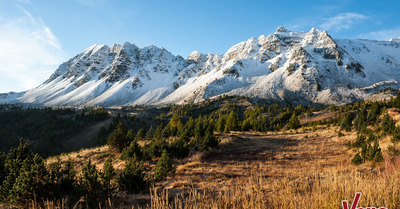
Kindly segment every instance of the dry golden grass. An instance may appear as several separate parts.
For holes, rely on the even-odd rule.
[[[397,108],[391,108],[387,109],[385,113],[386,113],[395,121],[396,125],[396,126],[400,126],[400,110]],[[380,116],[383,117],[383,116],[384,115]]]
[[[400,176],[398,172],[387,175],[381,171],[376,174],[365,174],[358,172],[348,172],[330,171],[326,172],[312,171],[305,171],[304,177],[291,177],[287,176],[277,180],[271,180],[265,177],[250,176],[240,184],[219,191],[211,190],[202,190],[192,189],[183,195],[179,195],[172,199],[168,199],[166,191],[161,192],[153,191],[151,207],[154,208],[341,208],[341,200],[352,200],[356,192],[362,192],[362,196],[358,206],[384,206],[387,208],[400,208]]]
[[[46,159],[46,164],[49,165],[56,162],[58,157],[59,157],[62,162],[67,162],[65,161],[71,160],[72,161],[77,172],[80,173],[82,166],[86,164],[91,159],[92,164],[96,165],[96,169],[101,170],[103,169],[104,163],[111,156],[113,160],[113,165],[116,170],[122,170],[125,166],[125,161],[119,159],[119,155],[111,150],[108,145],[99,147],[95,148],[82,149],[79,151],[69,153],[65,154],[61,154],[60,156],[52,157]]]
[[[330,129],[301,134],[276,134],[270,133],[266,135],[253,133],[240,133],[230,136],[224,136],[220,150],[213,151],[200,156],[196,156],[189,162],[178,166],[176,176],[160,184],[152,192],[151,208],[341,208],[341,200],[352,201],[356,192],[363,192],[359,206],[370,206],[391,208],[400,208],[400,161],[392,162],[385,156],[386,160],[385,164],[375,164],[367,163],[361,166],[354,166],[349,163],[354,152],[346,147],[347,142],[355,139],[357,133],[347,133],[342,137],[337,137],[337,129]],[[168,191],[161,190],[168,187]]]
[[[353,132],[343,132],[346,136],[338,137],[337,127],[317,130],[313,132],[297,133],[286,131],[282,133],[270,133],[240,132],[221,135],[222,141],[219,148],[205,153],[196,153],[185,159],[175,162],[177,166],[175,175],[161,182],[156,183],[149,192],[134,195],[118,194],[120,202],[113,204],[119,205],[123,208],[130,208],[134,205],[139,205],[143,208],[312,208],[341,208],[341,200],[352,201],[356,192],[363,192],[358,207],[376,206],[374,207],[400,208],[400,160],[391,161],[385,154],[385,162],[380,164],[366,163],[360,166],[353,166],[350,162],[355,152],[347,147],[347,142],[355,140],[357,134]],[[106,146],[95,149],[88,149],[62,156],[62,160],[72,159],[76,165],[82,165],[90,158],[100,170],[107,156],[114,155]],[[386,137],[380,140],[383,151],[390,144],[390,137]],[[124,162],[114,156],[115,167],[119,170],[123,168]],[[50,158],[47,162],[54,162],[56,158]],[[62,208],[54,206],[45,208]],[[108,208],[120,208],[114,206]]]
[[[343,164],[349,164],[351,157],[351,152],[347,149],[346,144],[348,140],[352,140],[356,137],[355,133],[338,139],[336,130],[331,129],[299,134],[289,133],[283,134],[267,133],[269,134],[254,133],[235,133],[231,135],[223,135],[219,149],[213,150],[206,153],[196,155],[177,166],[177,170],[175,176],[161,184],[163,188],[186,188],[193,185],[197,188],[202,189],[213,187],[220,189],[231,186],[254,174],[260,174],[270,179],[277,179],[287,176],[296,176],[303,175],[303,170],[322,169],[334,167]]]

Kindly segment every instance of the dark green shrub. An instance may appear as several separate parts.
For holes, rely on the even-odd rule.
[[[98,207],[98,203],[101,202],[103,193],[102,187],[101,183],[99,179],[99,173],[95,165],[91,163],[91,159],[83,166],[82,170],[82,174],[79,179],[79,188],[80,196],[85,198],[86,203],[90,208],[97,207]]]
[[[239,130],[238,115],[233,111],[231,111],[228,116],[226,120],[226,123],[224,131],[227,132],[231,131],[235,131]]]
[[[133,193],[138,192],[144,189],[146,185],[145,176],[143,165],[143,162],[138,160],[136,156],[134,156],[126,165],[121,174],[119,175],[118,180],[119,186],[121,190],[126,191],[129,193]]]
[[[358,135],[356,139],[351,145],[353,147],[361,148],[362,146],[366,141],[366,137],[363,135]]]
[[[393,133],[393,132],[395,129],[395,123],[391,117],[387,114],[385,114],[382,121],[382,126],[383,130],[387,133]]]
[[[58,157],[58,161],[50,165],[50,183],[52,188],[51,188],[49,192],[53,198],[53,199],[58,200],[64,198],[68,196],[72,193],[75,188],[75,175],[76,173],[73,167],[73,164],[71,160],[67,161],[64,165]]]
[[[148,159],[149,158],[153,158],[160,157],[162,153],[162,151],[168,149],[168,145],[165,139],[152,139],[150,143],[145,146],[143,152],[143,157]]]
[[[12,203],[15,205],[27,205],[33,200],[41,202],[49,198],[48,194],[50,188],[49,179],[49,174],[45,166],[42,158],[37,154],[33,158],[29,158],[25,159],[19,175],[15,181],[11,193]]]
[[[365,109],[361,109],[357,114],[354,120],[354,128],[359,131],[366,127],[367,125],[367,111]]]
[[[351,114],[346,114],[344,118],[343,118],[341,123],[340,125],[340,129],[343,130],[347,131],[351,131],[352,125],[352,119],[350,115]]]
[[[131,158],[136,155],[140,160],[143,156],[142,150],[141,149],[137,141],[138,140],[133,140],[128,147],[124,148],[121,154],[121,159],[126,160]]]
[[[166,150],[163,150],[161,157],[158,161],[156,165],[156,169],[155,171],[154,178],[157,182],[158,181],[162,180],[170,174],[175,172],[175,168],[173,166],[168,154]]]
[[[396,142],[400,141],[400,127],[395,127],[393,132],[393,136],[391,140],[393,143],[398,143]]]
[[[124,124],[120,121],[117,126],[114,130],[109,136],[107,140],[108,145],[120,152],[130,143],[130,139],[128,138],[127,137],[127,129]]]
[[[352,164],[355,165],[359,165],[363,163],[362,156],[361,158],[360,153],[357,153],[353,158],[351,161]]]
[[[202,142],[202,149],[204,150],[208,150],[208,148],[212,148],[218,146],[218,141],[214,134],[211,132],[207,132],[205,137],[204,138]]]
[[[173,156],[179,158],[183,158],[189,155],[189,149],[186,141],[182,139],[175,139],[169,146],[169,153]]]
[[[108,198],[112,198],[112,194],[115,192],[116,188],[113,184],[116,177],[116,173],[114,168],[112,164],[112,160],[111,157],[109,157],[104,164],[104,166],[102,172],[100,172],[100,177],[104,194],[104,196]]]
[[[300,127],[300,123],[298,118],[297,117],[295,112],[294,111],[290,119],[289,120],[288,125],[288,129],[296,129]]]

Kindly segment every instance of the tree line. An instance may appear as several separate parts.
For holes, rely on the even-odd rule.
[[[33,150],[42,156],[48,156],[58,154],[64,149],[59,147],[60,141],[65,137],[72,134],[97,121],[101,121],[108,117],[107,112],[101,108],[90,108],[79,110],[68,108],[28,108],[16,105],[0,105],[0,151],[6,152],[12,147],[18,146],[19,140],[21,137],[30,141]]]

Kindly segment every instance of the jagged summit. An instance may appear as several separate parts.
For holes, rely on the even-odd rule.
[[[388,41],[400,43],[400,37],[396,37],[398,38],[392,38]]]
[[[288,30],[283,26],[279,26],[275,32],[275,34],[284,33],[291,32]]]
[[[114,106],[144,104],[160,105],[172,103],[179,104],[201,101],[205,98],[223,95],[241,95],[260,99],[268,99],[294,104],[302,103],[339,104],[366,99],[375,92],[388,87],[399,88],[400,74],[400,44],[397,39],[391,39],[392,43],[366,40],[335,40],[327,32],[313,28],[309,31],[292,32],[281,26],[273,34],[254,37],[233,46],[224,54],[204,54],[194,51],[185,59],[180,56],[175,56],[166,49],[155,46],[140,48],[128,42],[109,46],[96,44],[89,47],[82,52],[61,65],[42,85],[28,91],[17,94],[4,94],[0,96],[0,103],[30,103],[48,106]]]

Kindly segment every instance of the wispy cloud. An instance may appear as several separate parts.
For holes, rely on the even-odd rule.
[[[61,45],[56,37],[52,32],[50,28],[46,26],[42,20],[31,15],[28,11],[21,9],[21,15],[17,18],[12,18],[4,16],[0,17],[0,70],[1,75],[0,80],[0,92],[5,92],[10,90],[17,91],[26,90],[35,87],[45,80],[56,68],[64,59]]]
[[[362,34],[357,37],[364,39],[380,40],[384,40],[386,41],[392,38],[399,37],[400,37],[400,27],[396,27],[398,28],[382,30],[370,32],[366,34]]]
[[[338,31],[351,28],[351,27],[360,22],[364,20],[368,19],[368,16],[356,13],[342,13],[330,18],[327,18],[325,22],[320,25],[319,27],[324,30],[331,30]]]

